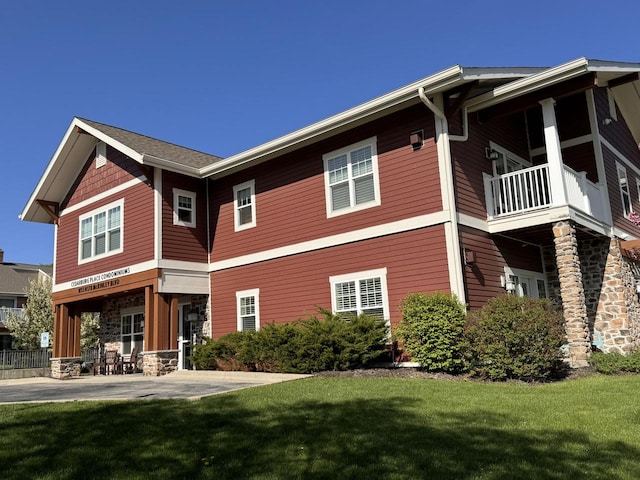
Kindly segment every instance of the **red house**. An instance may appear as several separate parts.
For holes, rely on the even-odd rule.
[[[344,112],[234,156],[224,159],[88,120],[74,119],[23,211],[22,219],[55,224],[55,324],[53,373],[59,377],[77,374],[79,351],[79,319],[82,311],[100,312],[103,341],[127,356],[136,345],[143,353],[145,374],[158,374],[186,366],[186,350],[200,333],[217,337],[236,330],[257,329],[265,323],[291,321],[324,306],[336,311],[371,312],[397,324],[401,300],[412,291],[444,291],[454,293],[474,310],[505,290],[514,294],[556,298],[562,305],[566,322],[568,359],[576,366],[586,361],[593,344],[606,351],[627,351],[640,342],[640,321],[634,239],[640,236],[634,212],[640,212],[640,64],[580,59],[551,68],[471,68],[454,66]]]

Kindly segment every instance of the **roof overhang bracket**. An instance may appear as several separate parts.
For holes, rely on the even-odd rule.
[[[640,77],[639,72],[636,72],[608,81],[607,86],[610,88],[614,88],[621,85],[632,82],[637,81]]]
[[[477,80],[470,82],[457,89],[447,92],[447,102],[445,102],[445,116],[450,119],[459,112],[465,102],[469,97],[474,88],[479,84],[479,80]]]
[[[59,203],[55,202],[48,201],[42,200],[36,200],[37,204],[41,206],[50,217],[52,219],[53,223],[57,225],[59,221]]]

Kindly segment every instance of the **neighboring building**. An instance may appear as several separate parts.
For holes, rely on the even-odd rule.
[[[4,251],[0,249],[0,350],[7,350],[11,349],[12,341],[10,333],[4,322],[8,312],[11,311],[23,316],[27,300],[27,295],[30,282],[38,279],[51,278],[52,272],[52,267],[45,265],[36,265],[7,262],[4,261]]]
[[[454,66],[320,122],[231,157],[222,159],[92,121],[75,118],[21,215],[24,220],[56,224],[54,300],[55,312],[54,375],[75,374],[73,365],[79,354],[79,321],[82,311],[100,311],[104,341],[126,354],[136,345],[143,349],[145,374],[156,374],[184,366],[185,347],[199,333],[218,337],[231,331],[259,328],[267,322],[288,322],[324,306],[339,312],[369,312],[398,323],[400,301],[411,291],[453,292],[473,310],[507,289],[519,295],[548,296],[561,301],[566,322],[568,351],[573,364],[584,364],[594,342],[606,351],[627,351],[639,343],[639,307],[633,270],[634,244],[624,241],[640,237],[632,212],[640,212],[640,64],[579,59],[553,68],[471,68]]]

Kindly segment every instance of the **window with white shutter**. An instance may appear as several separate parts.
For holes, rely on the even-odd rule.
[[[259,318],[259,289],[251,289],[253,290],[248,290],[236,292],[237,312],[237,327],[238,331],[254,331],[259,330],[260,321]]]
[[[327,210],[327,216],[330,217],[375,206],[380,204],[376,142],[376,138],[374,137],[353,145],[324,155],[323,157],[325,173],[325,190]]]
[[[329,277],[332,293],[332,308],[335,313],[342,314],[346,317],[350,314],[356,314],[365,313],[383,319],[389,319],[389,312],[386,279],[386,268]]]

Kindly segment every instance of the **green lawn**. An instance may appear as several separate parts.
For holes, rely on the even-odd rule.
[[[413,379],[349,378],[312,378],[224,394],[199,401],[89,402],[0,406],[0,479],[56,478],[61,479],[211,478],[216,479],[410,479],[433,478],[470,479],[577,479],[640,479],[640,376],[595,376],[547,385],[491,384]]]

